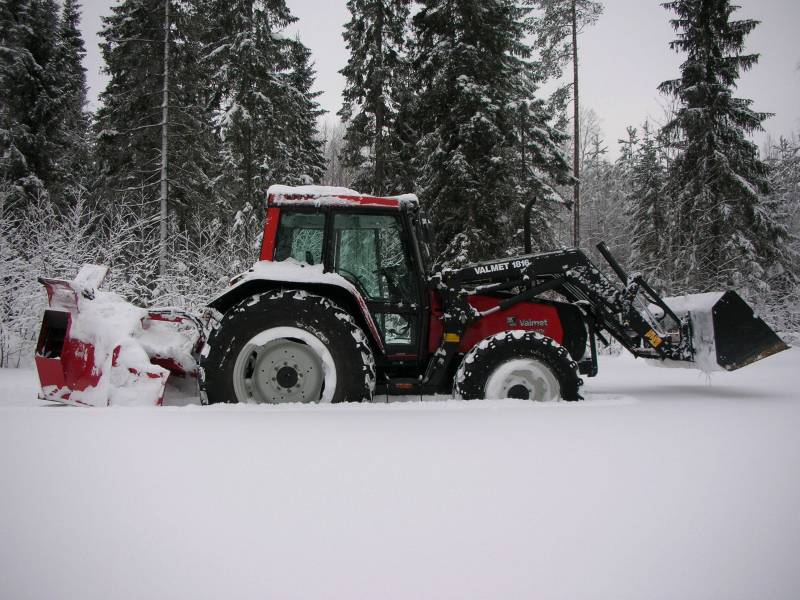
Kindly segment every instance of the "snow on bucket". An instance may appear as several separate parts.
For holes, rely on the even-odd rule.
[[[767,324],[755,314],[752,308],[734,291],[726,291],[664,298],[665,302],[679,318],[689,315],[691,325],[694,360],[690,363],[666,361],[669,366],[681,366],[698,368],[704,371],[732,371],[740,368],[789,348]]]

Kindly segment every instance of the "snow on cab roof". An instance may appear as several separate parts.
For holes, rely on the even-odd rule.
[[[413,194],[405,194],[396,196],[378,197],[366,194],[350,189],[341,187],[306,185],[299,186],[271,185],[267,191],[270,204],[277,205],[294,204],[312,202],[316,205],[340,204],[349,205],[372,205],[398,207],[402,204],[418,204],[418,197]]]

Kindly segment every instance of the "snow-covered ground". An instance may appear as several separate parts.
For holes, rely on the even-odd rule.
[[[628,358],[602,357],[600,377],[588,381],[586,402],[539,405],[518,401],[417,401],[338,406],[249,406],[79,409],[37,402],[33,371],[0,371],[0,598],[6,599],[285,599],[485,598],[490,599],[800,599],[800,350],[791,350],[735,373],[706,376],[692,371],[657,369]]]

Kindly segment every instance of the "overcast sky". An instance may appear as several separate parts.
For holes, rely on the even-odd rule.
[[[592,108],[600,118],[607,144],[616,156],[616,140],[624,135],[627,124],[638,125],[646,119],[661,120],[664,100],[655,89],[661,81],[677,77],[682,58],[667,47],[674,34],[669,24],[670,13],[661,7],[659,0],[606,0],[604,14],[596,25],[584,32],[579,40],[581,55],[581,95],[583,105]],[[765,124],[765,130],[774,137],[800,132],[800,40],[797,35],[800,22],[800,0],[737,0],[742,7],[735,18],[754,18],[762,22],[746,40],[748,51],[762,54],[759,64],[741,78],[737,95],[755,100],[754,110],[776,113]],[[287,0],[288,7],[299,19],[289,32],[298,32],[303,42],[312,50],[317,69],[317,88],[323,92],[319,99],[323,108],[333,115],[339,110],[344,80],[338,72],[346,63],[348,55],[341,36],[342,27],[349,17],[345,0]],[[115,0],[84,0],[83,30],[87,44],[87,65],[92,105],[105,84],[98,47],[101,16],[110,12]],[[765,136],[761,135],[755,138],[761,146]]]

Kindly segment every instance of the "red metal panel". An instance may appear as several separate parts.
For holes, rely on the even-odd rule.
[[[358,196],[340,196],[340,198],[350,201],[353,201],[361,205],[392,207],[399,207],[400,202],[395,198],[376,197]]]
[[[281,201],[287,201],[291,203],[306,201],[310,203],[329,204],[333,204],[337,200],[341,200],[364,206],[376,206],[398,208],[401,202],[397,198],[365,196],[342,195],[330,196],[331,200],[322,200],[318,197],[314,195],[298,194],[280,194],[277,201],[272,194],[268,198],[268,206],[272,207],[275,204],[281,205]]]
[[[68,337],[65,341],[62,353],[62,363],[64,367],[64,376],[66,384],[72,391],[83,391],[90,387],[95,387],[99,382],[101,375],[100,369],[95,369],[95,350],[93,345],[73,338]]]
[[[40,387],[45,388],[45,387],[54,386],[57,388],[63,388],[65,385],[64,374],[62,364],[60,358],[48,358],[36,355],[35,362],[40,382]]]
[[[545,303],[523,302],[508,309],[488,315],[472,323],[462,337],[459,348],[460,352],[467,352],[484,338],[508,330],[516,330],[535,331],[562,343],[564,334],[557,310],[554,306]],[[438,295],[433,293],[431,299],[431,320],[429,334],[429,351],[434,352],[439,345],[443,334],[441,319],[441,305]],[[501,299],[473,294],[469,299],[470,304],[481,312],[496,306]]]
[[[72,392],[85,390],[98,384],[101,374],[94,364],[94,346],[68,337],[64,343],[60,358],[49,358],[36,355],[35,360],[42,390],[42,397],[51,400],[70,401]],[[57,386],[45,392],[44,387]]]
[[[267,212],[261,251],[259,259],[263,261],[272,261],[274,254],[276,240],[276,236],[280,219],[280,208],[270,207]],[[270,196],[270,202],[272,197]]]
[[[473,323],[467,330],[462,338],[460,348],[462,352],[468,351],[476,344],[488,336],[507,330],[517,330],[534,331],[551,338],[561,344],[563,340],[563,329],[555,307],[547,304],[530,302],[523,302],[504,311],[500,311],[486,316]],[[495,306],[499,303],[499,299],[486,296],[476,295],[469,298],[470,304],[480,311],[484,311]]]

